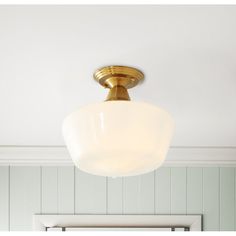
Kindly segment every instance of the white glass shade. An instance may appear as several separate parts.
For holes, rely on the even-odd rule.
[[[173,120],[167,112],[159,108],[149,104],[141,102],[123,101],[109,101],[86,106],[68,116],[63,123],[63,135],[70,154],[75,165],[80,169],[91,174],[114,177],[138,175],[151,171],[159,167],[163,162],[167,153],[173,132],[174,124]]]

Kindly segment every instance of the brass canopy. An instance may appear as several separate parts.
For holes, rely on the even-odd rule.
[[[98,82],[104,87],[110,89],[108,96],[106,100],[106,101],[123,100],[129,101],[130,99],[127,89],[133,88],[134,87],[144,79],[144,74],[139,70],[135,68],[124,66],[109,66],[98,69],[94,74],[94,79]]]

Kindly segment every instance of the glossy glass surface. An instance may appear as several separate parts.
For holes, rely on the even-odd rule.
[[[143,174],[159,167],[163,162],[167,153],[173,132],[174,124],[173,120],[167,112],[159,108],[149,104],[141,102],[111,101],[89,105],[69,115],[65,120],[63,124],[63,135],[71,157],[77,167],[86,172],[97,175],[117,177],[122,176],[129,176]]]

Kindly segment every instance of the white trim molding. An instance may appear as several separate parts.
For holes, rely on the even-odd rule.
[[[168,227],[169,229],[171,226],[176,227],[188,227],[190,231],[202,231],[202,215],[34,215],[33,220],[33,230],[38,231],[46,231],[46,228],[52,227],[59,228],[67,227],[86,228],[89,230],[92,228],[98,228],[102,227],[104,229],[125,228],[144,228],[148,230],[148,228]]]
[[[22,165],[26,166],[39,165],[73,165],[70,157],[66,147],[62,146],[0,146],[0,165]],[[166,161],[164,162],[164,166],[205,166],[209,165],[222,166],[236,166],[236,147],[171,147],[167,155]]]

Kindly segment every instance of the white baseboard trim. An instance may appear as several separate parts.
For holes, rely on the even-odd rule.
[[[62,146],[51,147],[49,146],[0,146],[0,165],[13,165],[32,166],[36,165],[49,166],[73,165],[72,161],[66,148]],[[236,147],[171,147],[168,153],[164,166],[225,166],[236,167]]]

